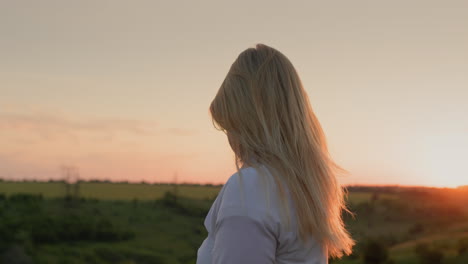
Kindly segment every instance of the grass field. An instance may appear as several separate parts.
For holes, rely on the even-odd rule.
[[[106,200],[133,200],[131,199],[147,200],[160,199],[166,191],[175,191],[175,186],[171,184],[143,184],[113,183],[105,183],[85,182],[79,184],[79,192],[81,197],[88,198],[92,198]],[[0,182],[0,192],[9,195],[18,193],[35,194],[40,194],[48,198],[55,198],[65,196],[66,192],[64,184],[59,182]],[[222,188],[218,186],[179,185],[177,185],[177,192],[182,196],[197,199],[214,199]],[[357,204],[369,201],[372,197],[372,193],[368,192],[350,192],[348,198],[349,202]],[[393,194],[381,194],[380,198],[398,198]]]
[[[6,244],[0,239],[0,264],[5,254],[1,251],[30,256],[31,262],[26,263],[77,263],[102,263],[134,264],[139,263],[195,263],[196,251],[207,234],[203,224],[204,219],[221,186],[136,184],[97,182],[79,183],[80,200],[70,204],[63,198],[66,192],[64,183],[55,182],[0,182],[0,237],[11,242]],[[422,263],[415,251],[416,246],[426,243],[443,254],[442,264],[468,264],[468,255],[459,255],[459,241],[468,240],[468,194],[460,192],[434,189],[410,191],[403,189],[394,193],[384,188],[358,188],[349,190],[348,203],[356,218],[345,216],[345,222],[353,237],[358,242],[352,256],[329,262],[341,264],[363,264],[364,247],[369,239],[377,239],[387,250],[392,263],[413,264]],[[132,233],[135,237],[128,239],[117,239],[116,241],[68,240],[59,244],[54,236],[38,237],[31,231],[38,228],[46,230],[58,228],[58,232],[71,232],[78,227],[77,235],[81,235],[92,223],[103,220],[118,232],[123,231]],[[41,194],[31,202],[19,194]],[[174,192],[176,188],[180,197],[173,201],[166,191]],[[12,245],[20,246],[20,251],[11,249]],[[65,225],[65,229],[54,225]],[[11,259],[5,263],[14,264]],[[20,259],[15,254],[13,259]]]
[[[196,256],[195,248],[199,246],[206,235],[203,225],[203,218],[201,213],[196,214],[182,213],[165,204],[163,200],[147,201],[124,201],[84,200],[67,202],[63,199],[50,198],[33,202],[28,200],[21,202],[21,195],[13,200],[0,200],[0,234],[6,234],[0,241],[0,263],[10,264],[19,263],[59,264],[66,263],[86,263],[97,264],[112,263],[121,264],[144,263],[166,263],[170,264],[187,263],[193,263]],[[87,239],[85,235],[90,226],[102,220],[105,226],[100,225],[105,238],[100,241]],[[113,231],[124,231],[133,233],[134,238],[128,239],[119,239],[109,238]],[[200,212],[206,213],[209,207],[210,201],[199,201],[196,206],[205,208]],[[14,262],[18,259],[24,259],[27,254],[31,262]],[[5,261],[1,251],[9,252],[10,257]],[[60,238],[55,237],[58,232],[68,236]],[[2,245],[4,239],[10,240],[10,245]],[[192,204],[191,200],[180,200],[185,204]],[[21,250],[15,249],[14,245],[21,245]],[[40,230],[40,235],[33,235]]]
[[[175,186],[167,184],[139,184],[117,183],[107,183],[85,182],[79,184],[79,192],[81,197],[108,200],[129,200],[133,199],[148,200],[158,199],[162,197],[166,191],[174,191]],[[66,192],[64,184],[59,182],[0,182],[0,192],[9,195],[17,193],[41,194],[45,197],[49,198],[64,197]],[[181,196],[197,199],[211,199],[218,194],[221,187],[213,186],[178,185],[177,190]]]

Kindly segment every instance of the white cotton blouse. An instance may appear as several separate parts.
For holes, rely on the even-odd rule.
[[[251,167],[240,168],[240,174],[237,172],[232,175],[223,186],[205,218],[204,225],[209,234],[197,251],[197,259],[196,264],[232,264],[236,263],[249,264],[270,264],[274,263],[281,264],[328,264],[328,256],[324,248],[312,237],[307,244],[302,244],[296,232],[296,220],[293,205],[287,187],[286,191],[291,212],[291,229],[286,229],[286,224],[281,221],[279,194],[274,181],[265,166],[259,165],[264,174],[260,174],[258,169]]]

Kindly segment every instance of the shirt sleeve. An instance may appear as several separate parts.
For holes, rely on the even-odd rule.
[[[260,221],[245,215],[232,215],[222,219],[217,224],[212,255],[212,264],[237,264],[241,263],[246,264],[273,264],[275,261],[277,242],[275,235]]]

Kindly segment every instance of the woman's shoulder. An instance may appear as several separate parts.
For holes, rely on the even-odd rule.
[[[260,189],[264,189],[267,187],[258,168],[250,167],[244,167],[230,176],[223,187],[224,191],[223,198],[232,203],[227,202],[223,205],[230,206],[241,205],[236,203],[241,201],[239,199],[245,198],[250,199],[250,205],[254,205],[254,201],[258,201],[257,199],[253,199],[259,193]]]
[[[256,167],[244,167],[230,176],[223,187],[219,203],[219,212],[218,216],[220,219],[232,215],[244,215],[261,220],[270,217],[275,217],[277,214],[277,202],[276,187],[270,175],[263,165]]]
[[[230,176],[227,181],[225,185],[230,188],[240,188],[244,185],[248,184],[252,185],[253,184],[259,184],[258,181],[260,177],[260,172],[259,174],[258,168],[252,167],[245,167],[241,168]]]

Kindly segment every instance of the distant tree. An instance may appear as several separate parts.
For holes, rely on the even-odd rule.
[[[379,194],[376,190],[375,193],[374,191],[371,197],[371,203],[375,203],[378,199],[379,198]]]
[[[376,264],[385,263],[388,259],[388,252],[386,247],[380,242],[374,239],[371,239],[365,244],[363,252],[363,260],[365,264]]]

